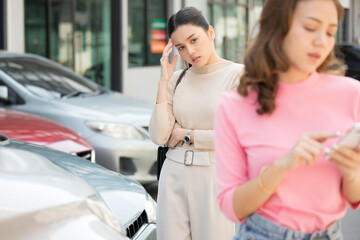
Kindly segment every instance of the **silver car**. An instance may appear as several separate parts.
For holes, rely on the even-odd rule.
[[[156,240],[156,203],[140,184],[119,174],[104,168],[85,159],[42,146],[11,139],[0,134],[0,239],[100,239],[117,239]]]
[[[48,59],[39,56],[28,54],[12,54],[5,52],[0,52],[0,106],[38,115],[51,119],[71,129],[87,140],[94,147],[96,154],[96,163],[143,183],[156,182],[156,145],[152,143],[148,131],[148,124],[153,107],[151,103],[138,100],[127,97],[117,92],[106,90],[101,86]]]

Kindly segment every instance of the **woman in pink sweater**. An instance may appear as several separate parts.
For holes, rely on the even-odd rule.
[[[216,167],[219,190],[218,201],[221,209],[230,220],[241,223],[233,239],[342,239],[338,220],[344,216],[347,205],[357,209],[360,199],[360,147],[353,149],[341,147],[331,153],[330,158],[325,157],[324,149],[332,147],[341,137],[337,132],[341,131],[341,135],[355,123],[360,121],[360,83],[354,79],[326,74],[330,66],[334,69],[336,59],[333,53],[338,22],[344,11],[338,0],[267,0],[260,19],[260,32],[245,56],[245,71],[237,91],[231,91],[223,94],[217,110],[214,135],[216,151]]]

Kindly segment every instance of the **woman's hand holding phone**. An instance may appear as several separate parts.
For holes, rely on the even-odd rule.
[[[343,178],[349,179],[353,179],[360,176],[360,123],[356,123],[354,126],[338,143],[334,145],[332,149],[327,151],[328,153],[328,157],[331,162],[338,167],[342,174]]]
[[[348,148],[349,147],[340,146],[337,150],[333,151],[330,155],[330,159],[329,159],[332,163],[338,167],[342,174],[343,178],[350,179],[348,180],[353,179],[360,176],[360,146],[359,146],[354,149]]]
[[[329,155],[332,151],[337,150],[339,146],[344,146],[352,149],[356,149],[356,147],[360,145],[360,122],[358,122],[354,124],[354,125],[337,143],[333,145],[332,149],[325,149],[325,152]]]
[[[338,136],[338,133],[326,132],[312,132],[310,133],[306,133],[302,134],[293,148],[283,157],[278,160],[277,159],[277,163],[281,165],[284,169],[288,171],[294,169],[295,169],[304,163],[308,165],[312,165],[318,157],[323,149],[322,142],[329,138]]]

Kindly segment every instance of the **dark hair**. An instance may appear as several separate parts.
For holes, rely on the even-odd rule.
[[[171,38],[172,33],[177,30],[177,28],[183,25],[190,24],[201,27],[206,31],[209,29],[209,23],[207,19],[202,13],[201,11],[193,7],[185,7],[180,10],[169,18],[167,26],[168,37]]]
[[[271,114],[275,109],[275,98],[278,86],[278,73],[287,71],[289,68],[289,62],[282,49],[283,42],[290,29],[294,12],[297,4],[300,0],[267,0],[263,8],[259,23],[260,25],[260,30],[254,42],[249,46],[244,59],[245,71],[241,79],[238,88],[238,92],[243,96],[247,96],[250,87],[258,93],[257,101],[260,106],[257,110],[257,114]],[[333,50],[321,65],[318,67],[317,71],[322,72],[327,72],[331,66],[334,72],[334,66],[341,68],[341,64],[335,64],[339,62],[335,57]],[[344,10],[339,0],[333,0],[337,9],[338,19],[343,16]]]

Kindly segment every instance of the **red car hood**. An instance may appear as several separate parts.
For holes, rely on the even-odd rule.
[[[46,146],[58,150],[69,153],[78,153],[93,150],[92,146],[84,139],[71,130],[55,122],[42,117],[17,111],[0,108],[0,133],[10,138],[24,141]]]

